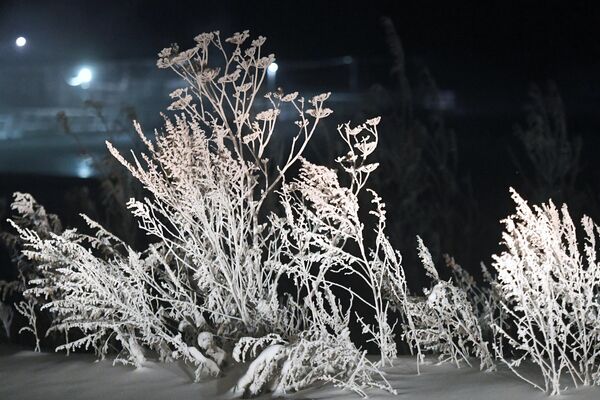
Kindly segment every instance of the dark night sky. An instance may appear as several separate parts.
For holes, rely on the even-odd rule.
[[[254,33],[269,36],[273,50],[283,59],[309,59],[350,54],[365,57],[386,57],[387,51],[379,21],[382,15],[391,16],[409,53],[424,58],[429,62],[470,73],[493,70],[518,71],[524,79],[541,79],[581,67],[594,68],[600,59],[600,6],[595,6],[593,1],[533,1],[499,2],[477,1],[462,2],[420,1],[359,2],[353,1],[173,1],[140,0],[102,1],[64,1],[0,0],[0,59],[35,62],[87,58],[96,60],[152,57],[160,49],[175,40],[186,46],[195,34],[208,29],[221,29],[225,34],[238,29],[251,29]],[[30,41],[29,53],[16,60],[8,53],[17,34],[25,34]]]

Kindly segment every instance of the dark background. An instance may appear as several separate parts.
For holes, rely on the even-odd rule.
[[[44,62],[74,59],[119,59],[146,58],[173,42],[191,44],[193,36],[202,31],[218,29],[224,32],[245,29],[267,36],[280,58],[288,59],[309,59],[350,55],[364,57],[386,57],[388,53],[379,20],[382,15],[392,18],[409,54],[427,59],[428,63],[436,66],[436,75],[441,82],[453,83],[458,77],[462,83],[492,79],[517,83],[568,75],[584,69],[591,70],[598,66],[599,47],[598,32],[600,9],[595,1],[507,1],[497,2],[461,1],[455,2],[423,1],[416,2],[400,1],[381,2],[335,1],[179,1],[135,0],[113,1],[17,1],[3,0],[0,4],[0,36],[11,43],[17,35],[24,34],[31,41],[31,51],[24,57],[18,58],[4,50],[2,56],[3,62]]]

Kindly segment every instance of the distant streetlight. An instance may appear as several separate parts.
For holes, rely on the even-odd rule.
[[[15,40],[16,47],[24,47],[26,45],[27,41],[25,37],[21,36]]]
[[[85,67],[84,67],[82,68],[81,68],[78,74],[78,76],[79,80],[83,83],[89,83],[92,79],[92,72],[89,68]]]
[[[92,80],[93,76],[92,70],[87,67],[81,67],[78,72],[78,74],[70,79],[68,83],[72,86],[81,86],[84,88],[86,88]]]
[[[278,64],[274,62],[267,67],[267,87],[269,91],[274,91],[275,89],[276,79],[276,75],[278,68]]]
[[[267,73],[270,75],[275,75],[278,69],[278,64],[274,62],[270,64],[267,69]]]
[[[87,156],[79,161],[76,167],[76,174],[79,178],[83,178],[83,179],[92,177],[95,173],[93,163],[93,159],[89,156]]]

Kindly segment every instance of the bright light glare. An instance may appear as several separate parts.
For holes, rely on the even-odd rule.
[[[16,46],[21,47],[25,46],[27,42],[26,38],[22,36],[19,36],[15,41]]]
[[[85,83],[87,83],[91,81],[92,79],[92,72],[89,68],[83,67],[85,68],[81,68],[79,72],[77,77],[79,78],[80,82]]]
[[[76,175],[80,178],[88,178],[94,175],[93,161],[91,157],[86,157],[79,161],[76,168]]]
[[[267,71],[270,74],[275,74],[277,72],[278,68],[278,67],[277,63],[273,62],[268,66]]]
[[[87,67],[82,67],[78,72],[77,76],[74,77],[69,80],[69,84],[72,86],[80,86],[80,85],[84,86],[89,83],[90,83],[93,77],[93,74],[91,69]]]

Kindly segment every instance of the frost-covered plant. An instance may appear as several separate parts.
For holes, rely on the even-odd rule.
[[[13,194],[13,201],[11,204],[11,210],[15,213],[12,217],[12,222],[20,227],[34,230],[42,237],[47,238],[53,233],[60,233],[62,230],[62,225],[60,219],[54,214],[47,213],[44,207],[36,202],[36,201],[30,194],[17,192]],[[22,254],[24,242],[17,234],[6,232],[1,232],[0,238],[9,250],[12,263],[15,265],[18,279],[10,282],[0,281],[0,297],[2,301],[6,301],[16,293],[22,293],[26,288],[26,282],[37,276],[37,265]]]
[[[600,266],[597,259],[596,242],[599,228],[589,217],[583,216],[581,223],[585,236],[583,243],[578,243],[575,225],[565,204],[560,210],[550,201],[546,204],[531,207],[511,188],[512,197],[516,204],[516,213],[504,219],[505,229],[503,236],[504,251],[494,257],[494,266],[499,274],[497,280],[502,298],[501,304],[508,318],[508,326],[493,325],[498,336],[514,349],[516,359],[510,359],[498,349],[499,357],[520,377],[539,389],[552,395],[559,394],[561,389],[561,376],[568,375],[575,386],[600,383],[600,330],[598,326],[600,279]],[[524,360],[529,360],[539,367],[543,377],[543,383],[539,383],[520,374],[517,368]]]
[[[335,170],[302,159],[298,177],[289,183],[285,183],[279,192],[284,216],[271,215],[270,222],[278,234],[274,241],[279,249],[267,266],[281,271],[293,280],[296,293],[289,301],[301,311],[291,318],[303,329],[287,343],[272,344],[261,353],[238,384],[237,389],[240,393],[256,394],[266,387],[281,393],[298,390],[317,381],[327,381],[364,395],[365,388],[372,387],[393,391],[377,367],[387,364],[396,356],[396,345],[390,323],[389,305],[384,295],[390,275],[397,272],[393,267],[401,269],[399,254],[392,249],[385,235],[385,210],[380,198],[372,191],[375,208],[370,212],[377,217],[375,248],[366,248],[365,229],[359,217],[358,195],[376,165],[365,162],[377,143],[377,125],[380,119],[376,118],[356,127],[345,124],[339,127],[338,131],[350,150],[337,160],[350,177],[348,186],[341,185]],[[364,303],[375,314],[374,325],[358,316],[359,323],[381,351],[381,361],[375,365],[365,358],[366,353],[355,346],[349,338],[349,326],[354,297]],[[356,274],[370,291],[358,292],[351,287],[340,284],[336,277]],[[350,301],[346,307],[333,295],[332,288],[342,288],[350,294]]]
[[[395,393],[378,367],[366,357],[366,352],[359,349],[350,341],[348,327],[340,332],[331,333],[312,328],[304,332],[292,343],[278,343],[267,346],[252,362],[246,372],[237,382],[233,392],[242,395],[255,395],[267,388],[277,395],[282,395],[294,392],[307,387],[317,382],[331,383],[335,386],[354,391],[363,397],[367,397],[366,388],[380,389]]]
[[[205,355],[195,347],[186,343],[181,333],[172,326],[182,322],[178,317],[183,313],[198,326],[202,326],[201,307],[192,307],[193,301],[177,303],[171,295],[177,282],[169,278],[173,274],[158,246],[152,246],[144,253],[137,252],[85,216],[88,225],[96,232],[93,236],[80,233],[73,229],[69,229],[60,234],[51,234],[49,238],[42,239],[35,230],[15,226],[27,244],[24,255],[37,262],[41,277],[28,281],[31,286],[24,294],[46,300],[41,308],[50,310],[54,316],[54,322],[48,331],[60,331],[71,334],[72,338],[56,350],[75,350],[79,348],[92,348],[102,359],[117,341],[122,349],[115,361],[139,366],[145,361],[144,347],[156,351],[162,359],[182,358],[196,366],[197,377],[206,372],[217,375],[220,371],[219,366],[224,357],[217,356],[210,340],[203,335],[198,335],[198,345],[205,350],[214,350]]]
[[[158,67],[170,67],[189,84],[189,88],[177,90],[170,96],[175,100],[169,109],[180,111],[173,121],[166,119],[165,132],[157,134],[155,143],[146,139],[138,124],[136,128],[147,148],[147,152],[130,164],[109,144],[110,151],[154,197],[130,202],[131,211],[140,219],[141,228],[164,244],[177,270],[190,275],[199,300],[207,311],[211,323],[227,336],[258,335],[278,330],[280,307],[277,300],[278,271],[263,267],[276,250],[269,247],[271,232],[261,219],[263,203],[301,154],[321,119],[333,112],[323,105],[328,95],[316,96],[307,102],[296,94],[266,94],[270,108],[257,112],[254,106],[268,67],[275,57],[263,54],[264,37],[252,40],[249,46],[244,45],[250,34],[245,31],[224,40],[231,45],[227,48],[217,32],[197,35],[195,48],[179,52],[176,46],[163,50],[159,55]],[[297,135],[293,137],[287,159],[273,171],[267,159],[268,146],[274,132],[283,104],[297,114]],[[192,103],[192,94],[196,95],[198,104]]]
[[[318,382],[328,382],[345,389],[353,391],[363,397],[367,397],[365,390],[369,388],[380,389],[395,393],[378,366],[366,357],[366,351],[357,348],[350,339],[349,326],[351,311],[349,307],[345,311],[330,289],[330,284],[318,278],[312,281],[314,290],[304,302],[313,318],[309,318],[309,325],[295,337],[287,341],[273,334],[260,338],[242,338],[236,345],[233,356],[236,361],[245,361],[245,357],[249,352],[253,357],[257,352],[257,348],[266,346],[251,363],[246,373],[238,381],[233,392],[243,395],[255,395],[267,389],[281,395],[299,390]]]
[[[19,236],[8,232],[1,232],[0,238],[10,251],[11,261],[16,268],[16,280],[10,281],[0,281],[0,300],[4,305],[8,316],[13,314],[7,310],[12,307],[27,320],[27,325],[19,327],[19,333],[28,332],[35,338],[35,350],[40,351],[41,341],[45,334],[39,323],[38,319],[51,319],[53,316],[41,316],[42,312],[40,308],[45,301],[26,291],[31,287],[31,281],[39,278],[44,274],[49,280],[54,279],[52,271],[42,272],[38,262],[27,257],[22,251],[26,244],[26,240]],[[37,203],[35,199],[29,194],[16,192],[11,207],[14,213],[12,223],[20,228],[33,230],[41,238],[47,238],[62,231],[62,224],[57,216],[46,212],[45,208]]]
[[[358,320],[363,328],[363,333],[368,334],[381,352],[380,365],[390,364],[397,353],[390,313],[390,305],[385,294],[391,274],[400,268],[400,255],[392,249],[385,232],[385,207],[380,197],[373,191],[369,189],[374,207],[368,212],[376,217],[374,245],[369,246],[367,240],[367,230],[360,216],[359,195],[363,190],[371,173],[377,168],[377,164],[367,162],[367,158],[376,148],[378,141],[377,126],[380,118],[373,118],[360,125],[353,127],[348,123],[338,127],[338,132],[348,148],[347,154],[336,160],[348,176],[349,186],[342,185],[335,170],[313,164],[303,159],[298,179],[284,185],[281,191],[281,201],[285,212],[284,221],[286,234],[282,239],[285,251],[282,255],[286,261],[280,262],[280,267],[296,280],[296,286],[307,291],[309,298],[321,288],[314,288],[308,280],[316,278],[308,272],[318,267],[318,276],[329,276],[329,281],[335,283],[331,275],[356,275],[367,290],[359,290],[347,286],[343,287],[373,311],[374,325],[358,315]]]
[[[425,298],[408,297],[404,310],[407,316],[404,325],[404,338],[417,354],[417,362],[422,362],[426,351],[438,354],[439,362],[452,362],[459,366],[462,361],[471,366],[470,357],[474,356],[480,359],[480,368],[488,370],[493,368],[492,358],[482,334],[478,319],[474,307],[468,299],[466,291],[451,281],[446,281],[441,279],[436,269],[429,251],[425,246],[421,238],[417,237],[419,255],[426,271],[427,276],[432,279],[434,286],[430,289],[424,289]]]
[[[473,276],[448,255],[444,255],[444,259],[447,267],[451,269],[453,284],[463,291],[464,291],[476,315],[483,334],[486,339],[493,337],[491,326],[494,324],[503,325],[504,313],[500,304],[500,295],[496,278],[491,275],[484,263],[481,263],[481,267],[484,285],[478,284]]]

